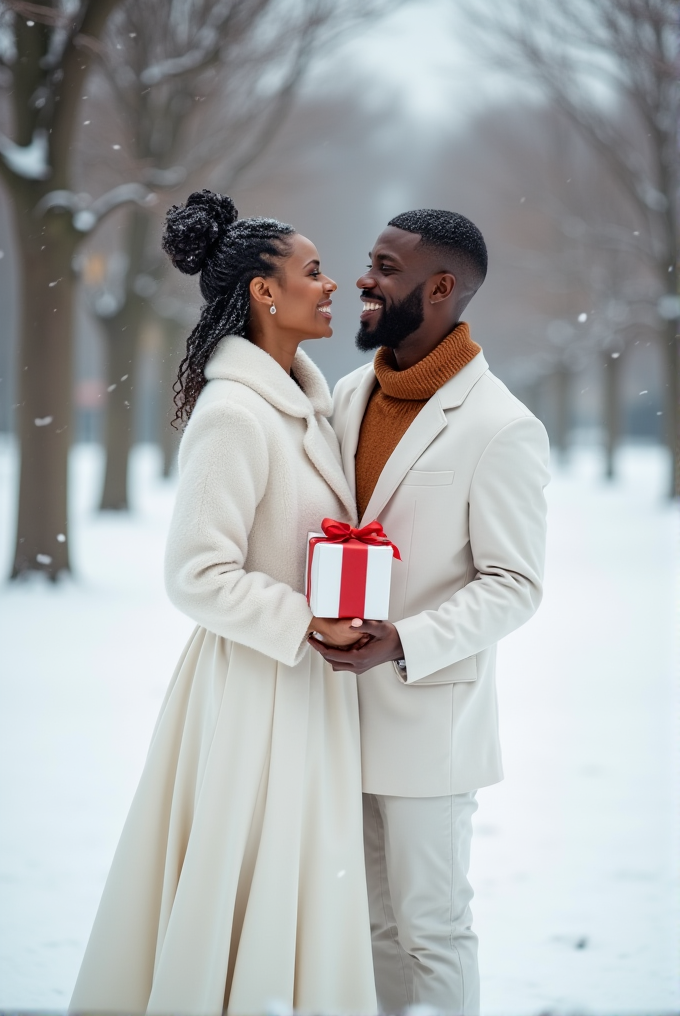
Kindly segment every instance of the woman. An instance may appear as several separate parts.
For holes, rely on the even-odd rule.
[[[323,376],[298,346],[301,340],[331,335],[330,297],[337,285],[321,273],[316,248],[290,226],[268,219],[239,219],[231,199],[203,190],[169,211],[163,245],[176,267],[188,274],[199,273],[205,304],[178,374],[177,417],[189,421],[179,450],[180,481],[166,555],[166,584],[172,602],[199,623],[180,661],[157,722],[145,769],[118,847],[72,999],[71,1010],[198,1014],[259,1014],[276,1005],[322,1014],[376,1012],[363,858],[356,680],[350,674],[334,674],[306,642],[313,629],[340,646],[357,640],[348,622],[313,618],[303,594],[306,537],[326,515],[355,523],[355,505],[342,471],[335,437],[326,419],[332,404]]]

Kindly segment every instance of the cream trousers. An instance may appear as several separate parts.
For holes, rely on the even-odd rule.
[[[472,834],[472,816],[477,807],[474,791],[450,796],[413,798],[364,794],[364,835],[374,967],[380,1013],[394,1014],[411,1005],[429,1006],[452,1016],[479,1016],[479,978],[477,962],[477,939],[471,927],[470,903],[473,893],[467,878]]]

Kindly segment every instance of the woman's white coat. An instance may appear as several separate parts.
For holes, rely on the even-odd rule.
[[[199,624],[179,663],[162,708],[143,775],[122,834],[71,1003],[71,1010],[169,1013],[216,1016],[223,1011],[248,1016],[282,1005],[320,1014],[376,1012],[362,843],[360,758],[356,680],[351,674],[334,674],[305,641],[311,615],[303,592],[306,537],[327,515],[355,523],[354,501],[343,474],[336,439],[326,419],[332,404],[323,376],[300,350],[292,367],[297,383],[266,353],[237,335],[224,338],[206,368],[207,385],[200,396],[179,450],[180,483],[166,553],[166,584],[171,601]]]

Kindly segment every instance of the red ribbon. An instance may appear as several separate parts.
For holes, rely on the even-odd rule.
[[[335,543],[345,542],[353,539],[368,545],[390,546],[396,559],[401,560],[400,553],[397,547],[388,539],[380,523],[376,520],[360,528],[354,528],[347,523],[327,518],[323,518],[321,527],[328,542]]]
[[[340,617],[363,617],[368,559],[368,546],[390,546],[396,559],[401,560],[398,548],[388,539],[379,522],[374,521],[359,529],[330,518],[324,518],[321,524],[325,537],[315,537],[310,540],[307,583],[307,598],[309,603],[311,592],[312,559],[315,546],[321,543],[342,543],[346,545],[343,552],[340,593],[338,611]]]

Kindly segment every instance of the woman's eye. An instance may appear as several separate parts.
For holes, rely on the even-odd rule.
[[[309,274],[313,277],[318,277],[321,273],[319,269],[315,269],[317,270],[314,270]]]

